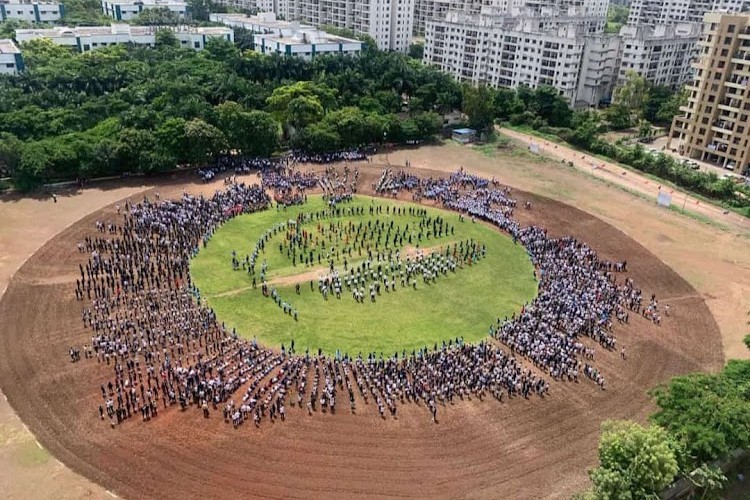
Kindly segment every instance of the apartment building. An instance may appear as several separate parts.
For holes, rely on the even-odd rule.
[[[611,94],[618,44],[616,38],[602,35],[602,17],[581,15],[580,6],[570,6],[563,11],[545,6],[507,14],[490,13],[486,8],[479,15],[449,10],[444,18],[427,23],[424,61],[454,75],[457,79],[474,84],[482,83],[495,87],[507,87],[552,85],[575,106],[595,105]]]
[[[618,83],[622,83],[628,71],[635,71],[653,85],[664,85],[676,90],[693,79],[692,63],[698,54],[697,43],[700,37],[701,25],[693,23],[684,23],[675,25],[641,26],[624,26],[620,32],[621,53],[618,73]]]
[[[633,26],[651,26],[677,24],[688,22],[702,24],[704,14],[708,12],[729,12],[738,13],[750,10],[750,0],[632,0],[627,24]]]
[[[352,30],[356,35],[369,35],[381,50],[388,50],[406,52],[411,42],[414,16],[414,0],[219,0],[220,3],[246,9],[273,12],[287,21],[297,20],[317,26],[324,25]]]
[[[681,109],[682,114],[673,119],[668,146],[691,158],[709,162],[728,169],[746,172],[750,164],[750,67],[750,15],[736,15],[717,13],[707,13],[704,18],[703,33],[698,44],[700,51],[699,60],[693,65],[696,71],[694,83],[686,87],[689,93],[689,103]]]
[[[579,107],[588,106],[594,106],[611,99],[617,80],[617,73],[620,61],[619,57],[621,45],[620,36],[600,34],[587,36],[585,40],[575,101],[570,101]]]
[[[130,20],[136,17],[145,10],[150,9],[167,9],[181,18],[187,17],[189,10],[188,3],[178,0],[102,0],[101,5],[104,14],[118,21],[125,21]]]
[[[38,23],[45,22],[52,22],[60,20],[64,13],[64,6],[56,2],[33,1],[23,0],[0,0],[0,21],[4,21],[12,19]]]
[[[309,25],[303,25],[296,21],[292,22],[278,20],[273,12],[266,12],[253,16],[248,16],[241,14],[210,14],[210,21],[218,22],[234,28],[242,28],[254,33],[253,38],[253,50],[263,54],[269,54],[273,53],[296,56],[309,59],[321,54],[356,54],[362,50],[362,41],[332,35]]]
[[[25,69],[22,55],[20,51],[13,41],[9,39],[0,39],[0,75],[16,75]]]
[[[57,27],[46,29],[22,29],[16,30],[16,39],[20,42],[25,42],[36,39],[45,38],[58,45],[73,47],[80,52],[86,52],[108,46],[129,43],[142,45],[155,46],[157,30],[166,29],[173,31],[177,39],[182,47],[202,50],[209,39],[217,37],[234,42],[234,31],[227,27],[200,27],[132,26],[125,24],[113,24],[109,26],[79,27],[74,28],[64,27]]]

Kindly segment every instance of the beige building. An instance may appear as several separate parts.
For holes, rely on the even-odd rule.
[[[668,146],[686,156],[715,164],[728,169],[744,173],[750,164],[750,59],[750,15],[735,15],[715,13],[707,13],[704,18],[704,30],[698,45],[700,49],[699,61],[694,64],[695,82],[686,87],[689,93],[689,103],[680,109],[684,114],[674,117]]]

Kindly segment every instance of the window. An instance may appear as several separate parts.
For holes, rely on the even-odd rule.
[[[200,49],[200,42],[194,42],[194,48],[196,49]]]
[[[735,31],[735,26],[734,24],[730,24],[727,29],[727,32],[730,33],[734,33]]]

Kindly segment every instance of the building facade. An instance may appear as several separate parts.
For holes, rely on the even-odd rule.
[[[476,84],[513,88],[524,85],[534,88],[540,85],[552,85],[575,106],[589,106],[597,104],[611,94],[618,44],[615,38],[602,35],[602,17],[581,15],[580,11],[568,9],[562,12],[545,8],[507,14],[488,14],[486,9],[479,16],[450,10],[443,19],[427,22],[424,61],[454,75],[458,80]]]
[[[103,13],[117,21],[125,21],[130,20],[136,17],[145,10],[152,9],[167,9],[172,12],[178,17],[183,18],[188,16],[189,9],[187,3],[179,0],[102,0],[101,3]]]
[[[633,26],[653,26],[686,23],[686,22],[702,24],[704,14],[711,12],[729,12],[738,13],[750,10],[750,0],[632,0],[627,24]]]
[[[12,19],[20,20],[34,23],[53,22],[60,20],[64,13],[64,6],[56,2],[36,2],[20,0],[0,0],[0,22]]]
[[[703,33],[699,42],[700,56],[694,67],[696,71],[694,83],[686,88],[689,93],[688,104],[680,109],[682,114],[673,119],[668,146],[686,156],[715,164],[731,170],[747,172],[750,162],[750,58],[750,16],[710,13],[705,15]]]
[[[57,27],[46,29],[22,29],[16,30],[16,39],[20,42],[25,42],[36,39],[45,38],[58,45],[73,47],[80,52],[86,52],[109,46],[128,43],[151,46],[155,46],[157,30],[165,29],[173,31],[177,39],[182,47],[198,50],[202,50],[210,38],[221,38],[231,42],[235,41],[233,29],[222,27],[185,27],[133,26],[125,24],[114,24],[110,26],[82,27],[71,28],[67,27]]]
[[[411,42],[412,37],[415,0],[219,0],[220,3],[240,8],[265,12],[273,12],[286,21],[301,21],[317,26],[329,26],[351,30],[356,35],[369,35],[381,50],[388,50],[406,52]]]
[[[9,39],[0,39],[0,75],[16,75],[25,69],[22,55],[20,51],[13,41]]]
[[[263,54],[276,54],[291,55],[309,59],[322,54],[355,54],[361,52],[363,43],[360,41],[333,35],[327,33],[309,25],[303,25],[298,22],[292,22],[277,20],[275,14],[271,12],[250,16],[239,14],[210,14],[210,21],[219,22],[234,28],[243,28],[253,33],[253,50]]]
[[[628,71],[635,71],[653,85],[664,85],[675,90],[693,79],[692,64],[697,56],[697,43],[700,37],[701,26],[693,22],[674,25],[642,26],[624,26],[620,32],[621,53],[618,74],[618,83],[622,83]]]

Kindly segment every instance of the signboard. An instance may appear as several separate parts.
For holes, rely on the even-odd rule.
[[[657,205],[665,207],[669,207],[671,203],[672,196],[670,193],[663,190],[660,190],[657,197]]]

